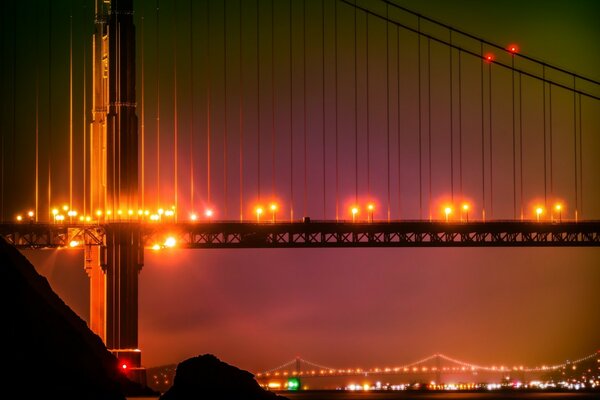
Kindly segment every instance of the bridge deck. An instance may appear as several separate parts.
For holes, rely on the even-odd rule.
[[[280,222],[272,223],[228,222],[192,223],[188,222],[174,223],[153,223],[123,222],[92,224],[0,223],[0,233],[7,241],[20,248],[55,248],[105,244],[105,233],[109,230],[117,230],[127,225],[134,225],[142,231],[143,242],[146,247],[168,247],[166,238],[173,238],[176,247],[189,249],[202,248],[306,248],[379,247],[600,247],[600,221],[563,222],[559,223],[526,221],[455,222],[405,221],[359,223],[327,221],[304,222]]]

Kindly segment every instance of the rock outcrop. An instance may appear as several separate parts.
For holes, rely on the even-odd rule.
[[[228,400],[232,399],[247,400],[266,400],[287,399],[265,390],[260,387],[251,373],[237,368],[221,361],[213,355],[207,354],[188,359],[180,363],[177,368],[173,386],[162,396],[160,400],[199,400],[203,399],[218,400]]]
[[[152,392],[128,380],[119,369],[116,357],[108,351],[99,337],[89,330],[87,324],[68,307],[51,288],[46,279],[37,273],[29,261],[16,249],[0,237],[0,317],[2,321],[0,328],[1,357],[3,364],[2,391],[15,393],[14,398],[66,399],[91,400],[124,399],[125,394],[139,394]]]

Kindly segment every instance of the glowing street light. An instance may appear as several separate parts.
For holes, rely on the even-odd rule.
[[[542,207],[537,207],[535,210],[537,222],[541,221],[540,220],[540,217],[543,212],[544,211]]]
[[[466,203],[465,202],[462,206],[462,209],[465,215],[465,221],[468,222],[468,218],[469,208],[470,208],[468,204]]]
[[[206,209],[204,215],[205,213],[205,217],[209,219],[213,217],[214,215],[214,211],[211,209]]]
[[[167,237],[167,238],[164,243],[165,247],[172,248],[176,245],[176,239],[173,237]]]
[[[555,209],[558,213],[559,217],[559,222],[562,222],[562,205],[559,203],[555,205]]]
[[[158,244],[154,244],[151,248],[152,250],[157,251],[161,249],[161,246]]]
[[[79,244],[80,243],[76,240],[71,240],[69,244],[70,247],[77,247]]]
[[[276,219],[275,217],[277,209],[278,209],[277,205],[274,203],[273,202],[270,206],[270,208],[272,215],[272,222],[275,223]]]
[[[195,213],[191,213],[193,214],[190,214],[190,220],[192,221],[196,221],[197,219],[197,215]]]
[[[445,207],[444,210],[445,217],[445,221],[448,222],[449,220],[449,216],[452,212],[452,208],[450,207]]]
[[[260,217],[263,212],[263,208],[261,207],[257,207],[255,210],[257,217],[257,222],[260,222]]]
[[[30,210],[28,213],[28,218],[29,216],[30,221],[33,221],[33,218],[35,214],[34,211]]]
[[[21,222],[23,218],[22,217],[21,215],[17,215],[16,218],[17,221],[20,222]]]
[[[356,220],[356,215],[357,215],[359,211],[358,207],[354,206],[356,207],[352,207],[351,211],[352,217],[352,222],[355,222]]]
[[[368,212],[368,220],[369,222],[373,222],[374,212],[374,205],[371,203],[370,202],[367,206]]]

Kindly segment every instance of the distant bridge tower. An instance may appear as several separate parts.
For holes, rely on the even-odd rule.
[[[130,210],[137,210],[138,174],[138,123],[136,113],[135,76],[135,28],[133,22],[133,0],[95,0],[95,31],[93,41],[93,102],[90,145],[90,211],[105,213],[107,235],[104,246],[87,246],[85,258],[85,267],[90,277],[90,328],[103,339],[108,348],[115,353],[127,368],[136,368],[141,366],[141,354],[138,348],[138,275],[143,263],[143,249],[138,226],[134,223],[108,223],[121,209],[125,214]]]

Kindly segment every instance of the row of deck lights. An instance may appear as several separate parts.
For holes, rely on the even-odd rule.
[[[174,205],[171,209],[158,209],[156,213],[152,213],[148,210],[138,210],[137,213],[132,210],[128,210],[126,214],[121,210],[117,211],[114,217],[111,210],[97,210],[95,214],[96,218],[94,219],[90,216],[78,215],[77,210],[71,210],[68,206],[64,206],[61,213],[58,208],[52,209],[53,223],[64,223],[65,219],[70,223],[76,221],[87,223],[106,221],[113,220],[130,221],[134,220],[141,221],[147,219],[153,222],[162,222],[164,217],[168,220],[174,219],[176,212]],[[276,214],[279,208],[276,203],[271,203],[268,208],[261,206],[257,206],[254,210],[256,217],[256,222],[259,223],[264,220],[267,209],[270,213],[270,222],[276,223]],[[550,217],[554,221],[562,222],[562,213],[564,206],[560,203],[556,203],[553,208],[554,213]],[[460,207],[460,220],[468,223],[469,219],[470,204],[464,202]],[[366,205],[367,213],[367,222],[374,222],[375,205],[372,202]],[[446,222],[451,222],[451,216],[455,213],[455,209],[451,206],[445,206],[442,211]],[[352,218],[352,222],[357,222],[361,210],[359,206],[355,205],[350,208],[350,213]],[[541,221],[542,217],[546,212],[545,208],[541,206],[537,206],[534,210],[534,214],[537,222]],[[211,220],[214,216],[214,209],[205,209],[204,216],[206,220]],[[197,213],[190,213],[189,220],[193,222],[198,221],[199,218]],[[30,211],[26,214],[30,222],[33,222],[35,215],[34,211]],[[15,217],[18,222],[24,221],[24,216],[20,214]]]

